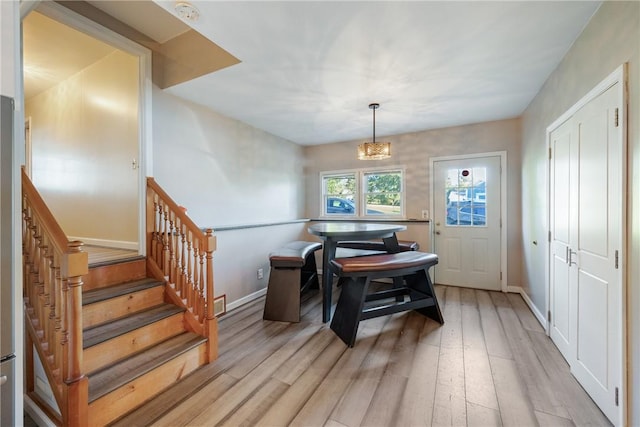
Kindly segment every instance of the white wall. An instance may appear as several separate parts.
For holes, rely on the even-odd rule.
[[[545,133],[546,127],[580,99],[592,88],[624,62],[629,62],[629,85],[628,154],[629,158],[628,219],[628,249],[626,255],[626,264],[629,271],[627,292],[630,317],[628,324],[630,352],[630,380],[632,384],[632,393],[629,400],[632,407],[631,425],[640,426],[640,266],[638,262],[640,254],[640,70],[640,2],[604,2],[591,21],[569,51],[557,69],[553,72],[523,116],[522,184],[524,190],[522,196],[524,259],[523,281],[533,302],[542,313],[546,309],[544,267],[548,249],[546,244],[547,214],[546,188],[547,182],[547,157]],[[531,244],[532,239],[545,244],[536,246]]]
[[[215,296],[226,294],[228,304],[238,303],[264,289],[268,280],[269,264],[268,253],[287,241],[299,239],[306,228],[306,223],[215,231],[220,227],[251,225],[302,219],[304,204],[303,148],[296,144],[221,115],[196,104],[182,100],[155,87],[153,94],[153,170],[155,179],[177,203],[187,208],[188,215],[201,227],[213,227],[217,240],[217,249],[214,255]],[[257,268],[263,268],[265,277],[257,280]]]
[[[95,239],[105,244],[114,242],[137,247],[138,233],[138,170],[132,169],[132,160],[138,158],[138,58],[121,51],[114,50],[111,54],[57,85],[25,101],[25,115],[31,118],[32,152],[32,180],[67,235],[82,239]]]
[[[521,270],[522,242],[520,236],[520,195],[521,191],[520,178],[520,148],[521,128],[519,119],[506,120],[411,133],[378,138],[378,139],[392,142],[392,156],[389,160],[369,161],[361,161],[356,158],[357,145],[363,141],[354,141],[306,147],[305,152],[309,161],[305,171],[306,181],[307,207],[306,215],[311,218],[317,218],[320,214],[320,191],[319,172],[326,171],[372,167],[401,166],[405,168],[405,182],[407,198],[405,210],[407,218],[421,218],[421,211],[429,208],[431,184],[429,178],[429,158],[435,157],[507,150],[507,209],[508,223],[507,234],[508,266],[507,285],[512,286],[521,286]],[[424,233],[428,232],[424,227],[411,227],[407,232],[402,233],[399,238],[419,241],[423,249],[427,250],[430,246],[421,244],[425,240]]]

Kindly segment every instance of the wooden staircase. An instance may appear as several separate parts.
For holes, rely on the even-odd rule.
[[[203,232],[185,216],[181,209],[149,178],[147,192],[147,256],[89,265],[87,253],[82,251],[82,243],[68,241],[28,179],[23,173],[23,251],[25,310],[27,337],[26,348],[35,350],[26,352],[26,392],[57,424],[67,426],[102,426],[113,422],[217,357],[217,324],[213,311],[213,283],[212,254],[215,249],[215,238],[210,230]],[[36,355],[40,358],[59,410],[51,407],[35,393],[33,359]]]
[[[206,338],[185,329],[185,309],[166,301],[164,282],[147,276],[146,271],[146,258],[133,260],[107,263],[99,266],[90,266],[88,277],[83,286],[83,358],[84,370],[88,378],[88,425],[95,426],[107,424],[125,414],[206,363]]]

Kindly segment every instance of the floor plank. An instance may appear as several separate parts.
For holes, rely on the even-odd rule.
[[[528,398],[526,387],[519,376],[516,364],[513,360],[490,356],[490,360],[496,392],[500,408],[500,412],[502,424],[506,426],[537,426],[538,424],[533,411],[533,407]]]
[[[520,374],[527,386],[529,397],[533,405],[534,409],[561,417],[568,418],[570,415],[559,399],[559,391],[553,387],[549,377],[542,366],[534,350],[534,347],[526,331],[522,326],[516,314],[511,308],[499,307],[498,313],[513,353],[515,362]]]
[[[462,315],[463,351],[464,362],[465,394],[467,402],[487,408],[498,410],[498,405],[487,351],[481,321],[474,290],[468,290],[463,294]]]
[[[540,332],[544,332],[544,329],[527,305],[521,295],[513,293],[509,293],[507,296],[510,303],[513,309],[516,313],[520,321],[524,328],[531,331]]]
[[[438,364],[438,369],[432,421],[432,425],[441,426],[457,426],[466,424],[465,378],[462,333],[462,326],[460,296],[460,288],[448,287],[446,293],[446,301],[443,315],[445,322],[442,328],[441,335],[439,360],[444,362]]]
[[[437,285],[436,290],[445,321],[443,326],[412,311],[362,321],[354,348],[348,348],[321,319],[321,295],[312,291],[302,299],[302,321],[298,323],[262,321],[263,297],[220,318],[220,355],[217,360],[193,373],[170,389],[114,424],[118,426],[177,426],[214,425],[237,426],[272,425],[351,427],[365,425],[448,426],[609,425],[606,419],[570,373],[567,364],[547,336],[535,328],[534,317],[515,295]],[[334,302],[341,291],[336,287]]]
[[[394,314],[385,325],[372,349],[362,363],[358,376],[352,382],[346,391],[330,417],[333,420],[349,426],[359,425],[365,416],[378,384],[383,374],[393,348],[402,329],[405,319],[399,314]]]

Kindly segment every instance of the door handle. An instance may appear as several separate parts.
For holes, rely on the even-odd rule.
[[[436,236],[437,235],[440,235],[440,231],[435,231]]]
[[[573,251],[569,248],[568,249],[568,262],[569,266],[576,264],[578,263],[574,261],[573,260],[573,255],[577,255],[577,252]]]
[[[0,377],[0,386],[5,384],[6,382],[7,384],[8,379],[9,378],[5,375],[4,375]]]

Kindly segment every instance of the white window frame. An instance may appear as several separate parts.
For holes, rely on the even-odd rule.
[[[320,218],[351,219],[387,219],[403,220],[406,219],[406,201],[405,180],[406,172],[404,166],[390,166],[388,167],[365,168],[330,171],[324,171],[319,173],[320,199]],[[365,186],[365,175],[373,173],[390,173],[398,171],[401,175],[401,189],[400,193],[401,201],[401,213],[396,215],[366,214],[366,204],[364,188]],[[356,182],[356,187],[354,200],[356,211],[354,215],[326,214],[325,192],[324,183],[325,178],[335,176],[344,176],[346,175],[354,175]]]

